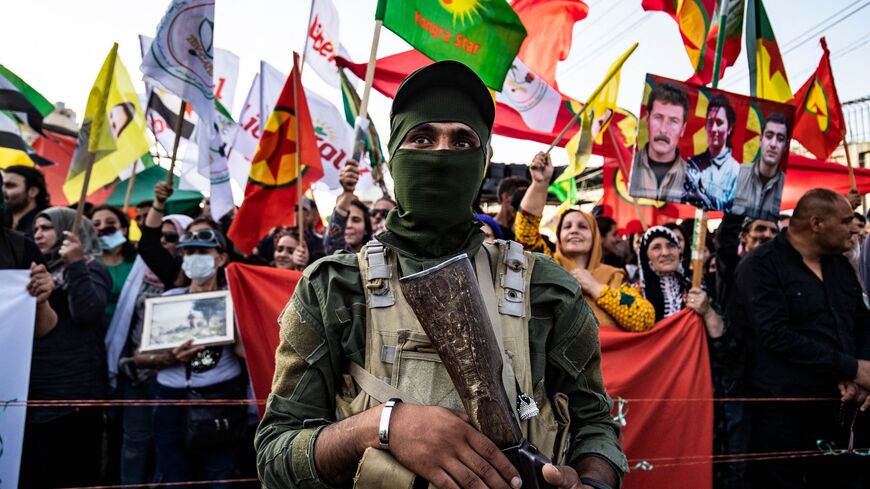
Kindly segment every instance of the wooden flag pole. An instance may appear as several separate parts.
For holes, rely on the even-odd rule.
[[[628,173],[625,162],[618,148],[618,143],[612,129],[612,125],[608,124],[607,132],[609,133],[614,149],[617,155],[617,158],[622,174],[627,177]],[[644,232],[648,231],[648,226],[639,204],[636,199],[632,197],[633,204]]]
[[[354,141],[353,145],[352,158],[358,162],[362,159],[366,146],[365,142],[367,130],[368,104],[376,68],[376,59],[380,35],[383,23],[381,20],[376,20],[365,78],[365,83],[358,113],[354,126]]]
[[[175,134],[170,164],[169,172],[167,178],[167,183],[171,189],[173,186],[173,179],[179,144],[181,137],[181,133],[183,128],[184,116],[187,104],[186,101],[182,100],[176,121],[174,127]]]
[[[88,194],[88,189],[93,167],[95,160],[95,152],[89,152],[88,162],[85,171],[82,189],[76,209],[76,213],[71,231],[73,235],[77,235],[83,218],[86,202],[86,198]]]
[[[133,188],[135,184],[136,172],[139,160],[138,159],[133,162],[132,168],[132,172],[131,176],[128,180],[128,183],[125,195],[123,210],[125,214],[128,213],[129,206]]]
[[[844,133],[842,142],[846,156],[849,179],[850,179],[850,189],[857,191],[858,190],[857,185],[856,178],[854,173],[854,169],[848,145],[846,141],[845,132]],[[867,214],[867,210],[864,197],[862,195],[861,202],[862,213],[866,215]]]
[[[707,231],[707,210],[700,208],[696,208],[695,219],[695,224],[693,232],[692,247],[692,287],[697,288],[701,287],[703,278],[703,269],[704,265],[703,252],[705,244]],[[726,0],[720,3],[719,14],[719,32],[717,38],[712,84],[712,88],[717,88],[721,70],[721,61],[724,41],[725,37],[725,25],[727,21],[727,10],[729,1]]]
[[[301,82],[301,67],[296,64],[297,57],[294,52],[294,63],[293,70],[296,74],[296,79],[293,80],[294,118],[294,129],[296,145],[295,165],[297,189],[297,198],[296,221],[298,236],[299,246],[305,245],[304,234],[303,191],[302,165],[301,162],[301,151],[299,124],[299,102],[297,85]]]

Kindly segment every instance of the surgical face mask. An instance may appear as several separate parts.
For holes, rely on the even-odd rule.
[[[99,239],[101,244],[102,250],[106,251],[114,249],[123,244],[128,240],[126,238],[120,230],[116,230],[116,231],[110,234],[104,235],[99,237]]]
[[[196,283],[202,283],[213,277],[216,273],[215,256],[208,254],[194,254],[184,256],[182,266],[183,271],[187,277]]]

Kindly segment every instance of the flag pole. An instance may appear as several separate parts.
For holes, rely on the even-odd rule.
[[[132,172],[131,176],[128,180],[128,183],[125,196],[123,209],[124,213],[128,213],[129,206],[133,187],[134,187],[136,175],[136,171],[138,164],[139,160],[138,159],[133,162],[132,168]]]
[[[296,145],[295,166],[297,185],[297,198],[296,221],[298,235],[299,245],[303,246],[305,242],[304,237],[303,191],[303,186],[301,156],[301,149],[299,133],[299,102],[297,84],[301,84],[301,66],[296,65],[297,57],[294,52],[294,63],[293,70],[296,74],[296,79],[293,80],[294,118],[294,129]]]
[[[637,42],[622,55],[621,62],[610,71],[605,78],[593,92],[587,100],[587,101],[562,130],[559,134],[549,146],[545,153],[549,155],[553,148],[560,142],[567,132],[579,119],[585,112],[589,102],[595,99],[605,87],[613,76],[620,71],[622,66],[627,58],[639,47]]]
[[[180,142],[187,102],[182,99],[180,107],[175,123],[174,128],[175,133],[169,171],[167,178],[167,183],[171,189],[172,188],[174,171],[177,157],[179,142]]]
[[[846,141],[846,132],[844,129],[842,143],[846,156],[849,179],[850,179],[850,189],[857,191],[857,184],[848,144]],[[865,214],[867,213],[866,203],[864,198],[862,195],[861,201],[862,213]]]
[[[376,64],[376,59],[381,29],[383,25],[383,20],[376,20],[365,78],[365,83],[363,93],[357,118],[355,122],[354,135],[353,159],[359,162],[365,150],[365,136],[367,129],[368,103],[374,77]]]
[[[76,213],[71,231],[73,235],[77,235],[83,218],[89,184],[91,178],[92,170],[95,160],[95,152],[89,152],[89,156],[84,176],[84,180],[79,200],[76,209]]]
[[[627,176],[628,172],[626,168],[626,165],[621,152],[618,148],[618,143],[612,129],[612,125],[608,124],[607,130],[610,136],[614,150],[617,155],[617,159],[620,167],[620,170],[623,176]],[[648,231],[648,226],[639,204],[636,199],[632,197],[633,204],[644,232]]]
[[[692,287],[695,288],[701,287],[703,278],[703,269],[704,265],[703,250],[705,245],[707,230],[707,211],[702,208],[696,208],[692,244]],[[717,88],[720,76],[722,56],[726,31],[727,15],[729,0],[724,0],[720,3],[719,10],[719,29],[717,37],[712,83],[712,88]]]

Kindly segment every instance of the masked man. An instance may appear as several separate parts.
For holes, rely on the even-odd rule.
[[[491,440],[467,423],[457,392],[404,296],[397,280],[463,254],[494,275],[478,277],[482,294],[494,282],[498,314],[508,372],[512,372],[511,389],[532,396],[540,409],[538,416],[518,416],[524,435],[555,463],[544,467],[543,476],[556,487],[604,488],[618,486],[627,465],[617,440],[618,430],[609,413],[611,402],[603,387],[596,322],[575,280],[547,257],[524,253],[516,243],[486,244],[471,207],[485,173],[486,150],[494,118],[493,100],[477,75],[460,63],[445,60],[412,73],[401,85],[392,106],[389,168],[395,182],[396,208],[389,212],[385,231],[356,255],[344,253],[328,256],[309,266],[280,318],[280,337],[272,393],[255,440],[260,478],[267,487],[319,488],[350,485],[352,481],[359,487],[412,487],[416,478],[444,488],[471,487],[518,488],[520,475]],[[420,401],[391,404],[397,396]],[[563,457],[563,448],[570,439],[570,448]]]

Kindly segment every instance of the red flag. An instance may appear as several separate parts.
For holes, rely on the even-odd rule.
[[[846,124],[835,86],[829,58],[830,54],[823,36],[820,41],[823,50],[823,54],[816,71],[799,90],[791,102],[796,108],[794,136],[804,147],[818,158],[823,160],[828,158],[842,141],[846,131]]]
[[[781,205],[781,209],[794,209],[799,199],[810,189],[822,187],[846,196],[851,187],[847,166],[841,164],[817,160],[791,153],[789,159]],[[870,192],[870,169],[855,167],[854,171],[855,179],[858,190],[862,195]]]
[[[323,176],[320,154],[305,95],[298,71],[298,55],[294,54],[294,67],[285,84],[265,127],[252,163],[244,200],[233,221],[228,236],[245,253],[250,253],[263,236],[276,226],[294,225],[298,196],[297,157],[301,162],[303,192]],[[294,103],[294,90],[298,101],[298,108]],[[296,141],[296,124],[300,141]]]
[[[552,132],[544,132],[533,130],[526,125],[519,112],[506,104],[496,102],[496,115],[493,130],[495,134],[513,138],[529,140],[549,144],[555,140],[559,133],[574,117],[572,105],[578,109],[584,105],[562,94],[562,100]],[[377,59],[373,87],[387,97],[394,97],[399,85],[410,73],[433,62],[420,52],[412,50],[378,59]],[[336,57],[338,67],[347,68],[362,80],[365,75],[366,63],[354,63],[342,57]],[[593,147],[593,153],[602,156],[615,156],[609,144],[598,144]],[[618,108],[610,124],[618,125],[625,119],[634,117],[628,112]],[[557,145],[563,148],[580,128],[574,123]]]
[[[581,0],[515,0],[511,6],[520,18],[527,31],[527,36],[520,49],[518,56],[527,66],[552,87],[557,88],[556,77],[557,62],[566,60],[571,48],[574,24],[587,17],[589,6]]]
[[[233,263],[227,269],[227,278],[235,312],[236,321],[244,348],[247,365],[255,398],[266,399],[271,391],[271,385],[275,367],[275,354],[280,340],[277,319],[292,295],[298,282],[302,276],[302,272]],[[261,417],[264,413],[265,405],[258,405]]]
[[[661,11],[667,13],[678,25],[685,49],[695,72],[687,82],[705,85],[712,82],[719,31],[721,30],[720,5],[719,0],[695,0],[678,2],[673,0],[642,0],[642,6],[645,11]],[[719,77],[721,79],[727,68],[733,65],[740,53],[743,19],[745,7],[744,0],[732,0],[727,5],[725,33]]]
[[[32,145],[36,154],[52,162],[54,165],[38,168],[44,175],[52,206],[65,206],[69,204],[63,191],[63,186],[66,181],[72,156],[75,149],[77,138],[46,130],[43,135],[38,136]],[[95,205],[99,205],[106,201],[117,185],[113,183],[87,196],[87,201]]]
[[[710,489],[712,481],[713,391],[705,329],[700,316],[687,309],[659,322],[649,331],[642,333],[627,332],[612,326],[602,325],[599,332],[602,352],[602,372],[608,394],[614,399],[614,415],[624,414],[623,447],[631,468],[645,460],[652,464],[652,470],[634,469],[625,476],[625,487],[661,488],[686,487],[697,489]],[[629,401],[621,410],[619,398]]]

